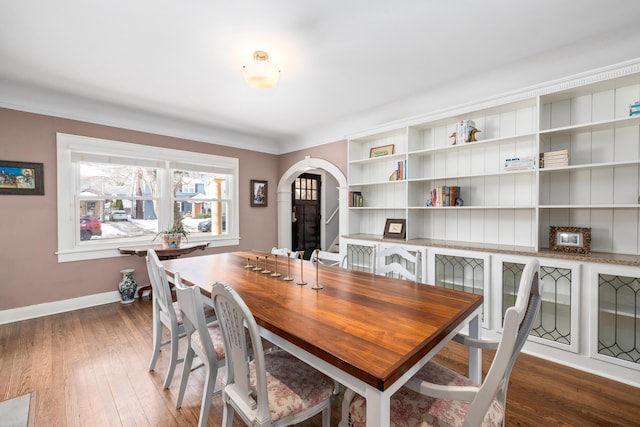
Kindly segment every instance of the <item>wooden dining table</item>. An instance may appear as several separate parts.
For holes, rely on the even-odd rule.
[[[170,278],[179,273],[184,284],[199,287],[203,293],[210,296],[211,287],[217,280],[229,284],[244,300],[253,313],[263,337],[363,396],[367,399],[367,426],[388,426],[390,417],[390,396],[403,385],[458,332],[468,324],[470,337],[478,337],[480,329],[479,317],[483,300],[481,296],[378,275],[281,257],[262,252],[248,251],[199,256],[161,261]],[[480,380],[481,356],[477,350],[470,353],[470,375],[476,382]],[[271,276],[277,270],[281,277]],[[292,277],[291,281],[282,280],[287,276]],[[263,273],[265,267],[272,273]]]

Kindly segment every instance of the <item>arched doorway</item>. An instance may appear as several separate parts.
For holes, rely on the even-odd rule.
[[[332,175],[338,183],[339,214],[339,236],[346,235],[348,231],[347,181],[345,176],[340,169],[330,162],[322,159],[318,159],[307,156],[305,159],[291,166],[282,176],[279,181],[277,191],[278,221],[278,247],[291,247],[292,236],[291,225],[291,208],[292,204],[291,193],[291,184],[300,174],[313,169],[321,169]],[[346,254],[346,247],[340,238],[340,254]]]

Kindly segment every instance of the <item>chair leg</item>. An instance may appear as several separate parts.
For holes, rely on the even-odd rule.
[[[178,348],[179,344],[178,340],[179,338],[177,325],[173,325],[171,329],[171,356],[170,363],[163,386],[164,390],[170,387],[178,360]]]
[[[225,396],[223,391],[223,396],[224,406],[222,424],[220,424],[224,427],[232,427],[233,425],[234,414],[234,410],[233,406],[229,403],[228,398]]]
[[[150,362],[149,367],[149,371],[154,370],[158,357],[162,343],[162,325],[160,319],[160,315],[154,300],[153,305],[153,333],[152,331],[153,339],[153,351]]]
[[[217,369],[212,371],[211,367],[208,363],[206,366],[206,376],[207,380],[204,387],[201,405],[201,408],[198,426],[200,427],[206,427],[208,419],[217,376]]]
[[[194,353],[193,349],[189,345],[184,359],[184,364],[182,372],[181,381],[178,395],[176,403],[176,407],[178,410],[181,406],[188,381],[190,374]]]
[[[322,427],[330,427],[331,415],[331,408],[332,407],[328,406],[322,411]]]

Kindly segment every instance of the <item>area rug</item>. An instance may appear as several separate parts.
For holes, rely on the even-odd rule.
[[[0,402],[0,424],[5,427],[27,427],[29,424],[29,417],[31,398],[31,392],[11,399]]]

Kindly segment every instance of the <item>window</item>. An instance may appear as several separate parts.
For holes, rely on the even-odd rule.
[[[234,158],[146,146],[59,133],[57,139],[58,161],[58,262],[118,256],[117,247],[158,243],[157,232],[170,227],[176,219],[181,220],[189,233],[189,241],[209,241],[211,246],[224,246],[238,244],[238,159]]]

